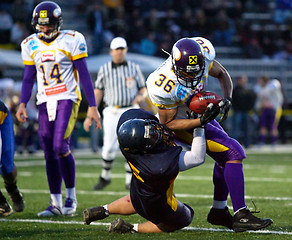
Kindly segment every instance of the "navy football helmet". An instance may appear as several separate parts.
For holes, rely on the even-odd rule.
[[[205,69],[205,58],[202,51],[201,46],[194,40],[190,38],[183,38],[175,43],[172,49],[171,58],[172,58],[173,70],[180,84],[186,87],[194,89],[201,80]]]
[[[54,26],[53,27],[53,29],[48,32],[43,32],[43,37],[47,39],[51,39],[55,37],[60,30],[63,21],[62,17],[62,13],[61,9],[58,4],[55,3],[51,1],[45,1],[40,3],[34,8],[34,9],[31,23],[35,30],[35,31],[40,32],[40,25]]]
[[[158,145],[156,144],[164,143],[168,145],[173,145],[173,136],[171,132],[165,127],[157,122],[153,120],[145,119],[132,119],[128,120],[121,125],[118,131],[118,139],[120,146],[124,151],[136,154],[140,154],[152,152],[152,150]]]

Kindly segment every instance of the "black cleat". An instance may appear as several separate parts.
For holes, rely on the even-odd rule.
[[[96,220],[101,220],[109,216],[109,215],[105,208],[101,206],[97,206],[99,207],[94,207],[85,209],[83,212],[84,223],[88,225],[92,222]]]
[[[0,203],[0,216],[10,216],[13,212],[13,211],[10,205],[7,201],[4,201]]]
[[[17,212],[21,212],[23,211],[25,206],[22,193],[21,194],[17,188],[16,190],[12,192],[8,192],[8,194],[10,197],[13,203],[13,209]]]
[[[265,228],[269,226],[273,223],[272,219],[261,219],[257,217],[256,217],[246,208],[241,210],[240,210],[234,215],[233,220],[233,228],[235,232],[242,232],[250,230],[259,230]]]
[[[230,229],[233,229],[233,218],[229,211],[228,207],[227,206],[223,209],[219,209],[211,208],[211,209],[208,215],[207,220],[210,224],[224,226]]]
[[[135,227],[131,224],[126,222],[120,218],[118,218],[118,219],[111,222],[111,224],[108,229],[108,232],[113,233],[134,233],[137,231],[133,230],[133,227]]]
[[[94,186],[93,190],[102,190],[108,185],[111,183],[111,180],[107,180],[101,177],[100,176],[99,182]]]

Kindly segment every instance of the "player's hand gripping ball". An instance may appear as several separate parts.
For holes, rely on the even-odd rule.
[[[219,95],[213,92],[209,91],[204,91],[206,92],[200,92],[191,97],[188,103],[188,108],[194,112],[195,113],[199,114],[203,114],[207,108],[207,106],[211,103],[213,103],[215,107],[216,106],[217,106],[222,99],[223,98]]]

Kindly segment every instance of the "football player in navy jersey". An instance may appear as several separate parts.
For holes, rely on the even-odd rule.
[[[182,147],[175,145],[173,136],[171,131],[159,123],[158,119],[153,115],[141,109],[132,109],[125,112],[121,117],[118,123],[117,130],[117,134],[121,150],[132,170],[133,174],[131,183],[130,194],[115,201],[107,205],[86,209],[83,214],[85,223],[88,224],[95,220],[100,220],[105,218],[111,214],[118,214],[127,215],[137,213],[148,220],[148,222],[133,225],[125,222],[120,218],[112,222],[109,228],[109,232],[116,232],[120,233],[133,232],[141,232],[145,233],[156,232],[169,232],[177,230],[189,225],[193,218],[193,209],[189,206],[178,201],[173,192],[174,181],[179,172],[201,165],[205,160],[205,154],[206,146],[204,128],[196,128],[193,132],[193,141],[190,151],[183,151]],[[218,115],[219,109],[210,106],[202,116],[201,121],[206,122],[210,121]]]
[[[11,114],[3,102],[0,99],[0,174],[3,177],[6,190],[12,201],[14,210],[17,212],[22,212],[24,209],[24,204],[23,197],[19,190],[17,186],[17,170],[14,164],[14,146],[15,148],[14,138],[13,119]],[[12,215],[13,211],[10,205],[0,190],[0,216],[7,216]]]

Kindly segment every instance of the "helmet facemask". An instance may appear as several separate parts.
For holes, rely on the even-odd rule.
[[[37,32],[41,33],[43,38],[50,40],[48,39],[52,39],[57,36],[57,35],[60,30],[60,24],[50,25],[44,25],[36,24],[35,29]],[[48,26],[52,27],[52,31],[51,29],[45,32],[41,31],[40,29],[41,27],[39,26]]]
[[[197,67],[195,67],[199,65],[194,66],[187,66],[187,68],[186,69],[182,68],[179,67],[174,64],[173,65],[173,70],[176,76],[179,83],[185,87],[193,89],[197,88],[196,87],[200,82],[203,76],[205,68],[205,64],[204,62],[202,68]]]

